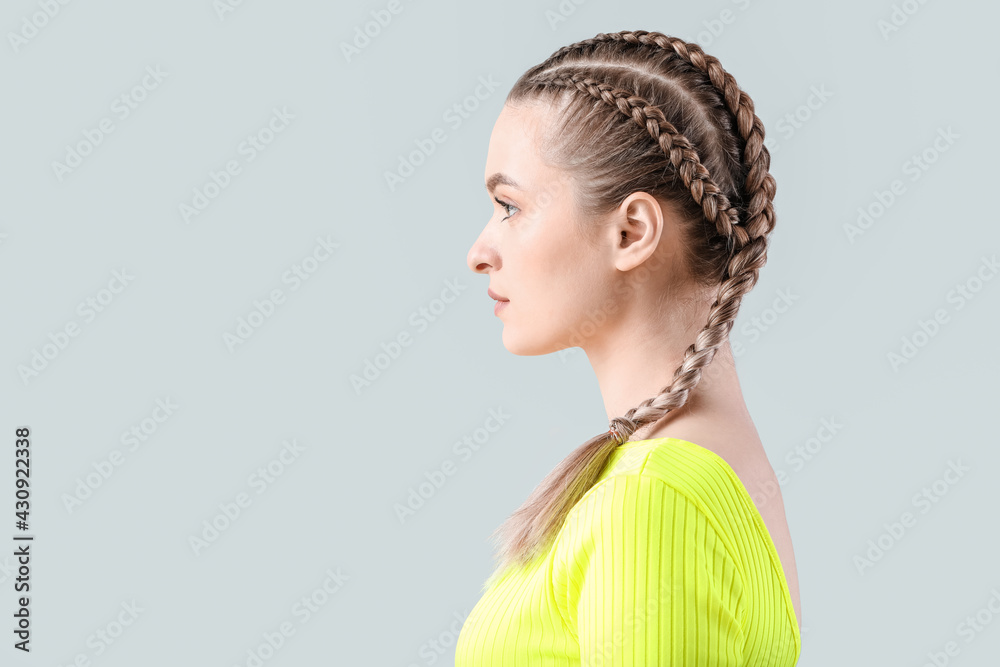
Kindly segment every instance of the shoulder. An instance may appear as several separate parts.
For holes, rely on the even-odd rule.
[[[679,518],[677,524],[672,526],[675,531],[692,530],[703,524],[731,553],[735,553],[732,522],[745,500],[740,493],[724,460],[712,451],[682,440],[664,439],[625,449],[613,458],[599,480],[574,506],[567,517],[567,530],[579,530],[589,525],[591,529],[649,518],[650,514],[670,510]],[[682,523],[682,512],[689,520]]]
[[[672,438],[653,441],[627,450],[605,470],[599,483],[607,482],[616,478],[644,478],[657,481],[669,487],[711,518],[718,518],[728,512],[739,489],[734,484],[733,473],[726,461],[713,451],[687,441]]]
[[[709,608],[720,610],[718,616],[739,616],[745,578],[732,549],[732,538],[714,518],[713,507],[670,474],[661,474],[646,453],[630,453],[613,464],[611,468],[571,509],[556,539],[550,573],[554,592],[567,622],[573,627],[578,619],[574,610],[578,603],[624,595],[652,595],[657,601],[671,599],[692,613]],[[698,596],[717,595],[720,599],[706,600]]]

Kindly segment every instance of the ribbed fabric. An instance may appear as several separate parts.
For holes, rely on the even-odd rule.
[[[801,649],[799,628],[781,562],[766,526],[742,482],[724,459],[704,447],[672,437],[630,442],[618,448],[597,483],[573,507],[549,551],[524,568],[510,568],[488,588],[465,621],[456,645],[455,667],[553,667],[590,666],[619,667],[651,665],[679,667],[790,667],[797,662]]]

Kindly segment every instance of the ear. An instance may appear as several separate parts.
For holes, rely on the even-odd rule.
[[[617,269],[621,271],[628,271],[640,265],[654,255],[664,232],[665,212],[659,201],[649,193],[637,192],[629,195],[612,215],[609,232],[615,236],[614,262]]]

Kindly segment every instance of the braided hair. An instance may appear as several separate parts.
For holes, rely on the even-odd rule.
[[[717,291],[706,324],[686,351],[668,386],[612,421],[610,429],[581,445],[554,468],[491,537],[499,536],[496,568],[483,590],[510,565],[525,565],[546,551],[575,503],[594,485],[616,449],[639,429],[684,406],[721,345],[726,343],[743,297],[757,283],[759,269],[766,263],[767,238],[776,223],[772,203],[776,189],[761,120],[755,115],[753,103],[719,62],[696,45],[658,32],[628,31],[599,35],[564,47],[520,76],[507,97],[507,104],[548,102],[559,112],[545,149],[550,160],[578,176],[581,208],[596,214],[612,211],[631,192],[647,191],[679,211],[684,234],[684,258],[695,281]]]

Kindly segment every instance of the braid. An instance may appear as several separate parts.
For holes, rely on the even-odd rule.
[[[757,283],[759,269],[766,263],[767,238],[775,225],[772,201],[777,187],[769,172],[770,156],[764,144],[764,125],[755,114],[753,103],[715,58],[704,53],[699,46],[654,31],[607,32],[559,49],[543,62],[527,71],[515,85],[508,100],[527,97],[548,89],[578,91],[613,107],[644,129],[659,146],[706,220],[713,225],[717,237],[725,240],[724,265],[706,325],[687,349],[670,382],[660,393],[610,421],[609,431],[593,437],[570,454],[542,482],[496,532],[501,535],[499,565],[487,585],[513,562],[524,564],[541,553],[578,499],[595,483],[617,445],[625,442],[639,429],[684,406],[720,346],[727,340],[744,295]],[[661,108],[631,90],[594,79],[594,71],[607,64],[617,70],[629,66],[620,53],[645,47],[686,64],[707,77],[715,91],[724,99],[726,111],[733,119],[743,144],[739,148],[743,182],[735,184],[733,202],[713,179],[693,144],[667,119]],[[618,46],[618,53],[596,54],[602,48]]]
[[[715,224],[718,234],[726,238],[731,255],[706,325],[688,348],[670,383],[657,394],[612,421],[610,430],[621,443],[642,426],[657,421],[669,412],[683,406],[719,347],[730,332],[743,297],[757,282],[759,269],[766,263],[767,237],[774,227],[773,198],[777,187],[769,172],[770,156],[764,144],[763,122],[755,115],[752,100],[741,90],[732,76],[723,69],[718,59],[706,54],[699,46],[661,33],[632,31],[600,35],[559,49],[540,67],[554,70],[536,79],[543,85],[575,88],[616,107],[642,127],[658,142],[702,209],[707,220]],[[747,169],[744,190],[749,200],[745,222],[740,226],[739,211],[713,182],[690,142],[667,121],[660,109],[642,98],[580,74],[564,72],[573,66],[556,67],[569,53],[586,53],[599,44],[609,42],[655,46],[675,54],[706,74],[723,97],[745,143],[743,163]]]

